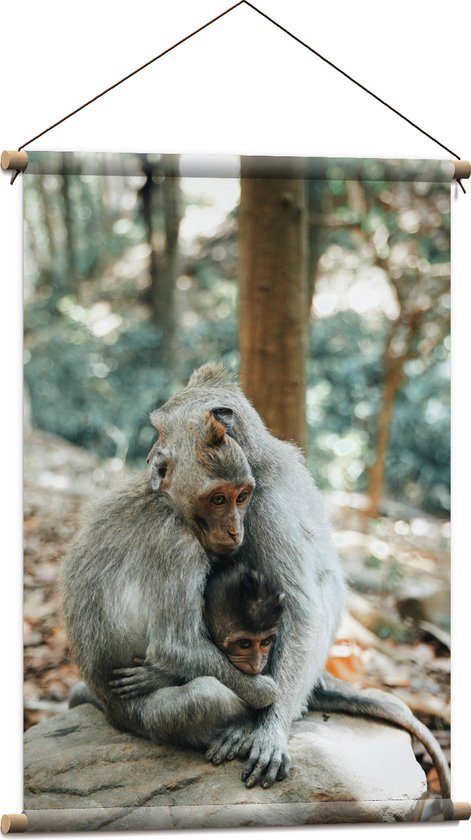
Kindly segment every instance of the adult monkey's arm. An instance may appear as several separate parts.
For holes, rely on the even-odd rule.
[[[277,487],[268,499],[266,490],[260,503],[267,509],[282,506],[278,518],[274,515],[272,528],[265,526],[255,506],[240,562],[246,557],[268,575],[272,575],[285,594],[283,621],[270,670],[278,687],[278,697],[270,708],[258,714],[256,722],[232,725],[212,743],[205,756],[217,764],[235,757],[248,758],[242,776],[249,788],[257,784],[267,787],[286,776],[289,768],[288,735],[292,720],[300,714],[310,692],[322,674],[343,606],[344,585],[318,495],[303,467],[297,477],[301,498],[296,504],[296,496],[290,492],[290,472],[285,473],[287,480],[286,492],[280,494]],[[307,527],[308,515],[316,517],[317,527]],[[289,509],[289,526],[285,519]]]

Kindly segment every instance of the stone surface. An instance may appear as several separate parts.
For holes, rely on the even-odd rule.
[[[293,765],[289,778],[267,790],[246,788],[240,780],[241,763],[235,760],[217,768],[206,761],[201,752],[164,746],[113,729],[96,708],[86,705],[56,716],[30,729],[25,735],[24,804],[31,831],[142,828],[226,827],[248,825],[291,825],[322,822],[356,822],[411,820],[419,818],[426,787],[425,775],[415,760],[408,733],[380,723],[338,715],[310,714],[292,726],[290,749]]]

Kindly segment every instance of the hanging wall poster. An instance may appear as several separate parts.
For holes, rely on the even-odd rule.
[[[450,788],[450,483],[449,479],[450,187],[454,165],[438,161],[34,152],[24,178],[25,352],[25,681],[24,808],[30,831],[208,828],[449,819],[453,815]]]

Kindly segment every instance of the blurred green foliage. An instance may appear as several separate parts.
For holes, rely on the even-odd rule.
[[[151,248],[157,263],[164,249],[162,207],[157,200],[154,205],[152,242],[147,241],[140,198],[144,177],[59,175],[51,176],[30,175],[25,181],[25,379],[34,425],[108,457],[117,457],[142,465],[155,437],[147,415],[186,382],[193,369],[211,359],[221,361],[236,373],[239,365],[237,313],[237,221],[235,208],[221,219],[213,234],[183,239],[175,291],[176,333],[175,364],[171,370],[161,367],[162,337],[152,317],[149,295]],[[439,268],[449,262],[447,186],[417,187],[411,210],[411,184],[390,185],[380,181],[357,185],[337,179],[308,185],[310,213],[310,272],[314,305],[310,328],[307,368],[308,463],[321,487],[367,492],[369,468],[374,461],[378,419],[381,410],[385,380],[385,349],[391,341],[392,357],[404,355],[404,377],[395,399],[386,464],[387,494],[437,513],[449,511],[449,382],[445,282]],[[374,287],[373,269],[382,272],[383,295],[373,316],[355,305],[354,284],[365,275]],[[406,325],[420,313],[420,326],[408,335],[395,319],[400,307]],[[184,194],[183,216],[205,202]]]
[[[382,354],[387,326],[386,318],[373,332],[355,312],[347,311],[319,320],[311,325],[308,365],[307,413],[309,430],[309,465],[319,485],[324,488],[344,489],[367,492],[367,470],[373,461],[377,418],[381,403],[383,380]],[[444,346],[436,346],[426,366],[418,364],[417,375],[411,375],[398,393],[394,411],[389,449],[386,464],[386,479],[389,493],[414,505],[437,512],[449,510],[449,480],[450,458],[449,423],[449,373],[443,357],[447,355]]]

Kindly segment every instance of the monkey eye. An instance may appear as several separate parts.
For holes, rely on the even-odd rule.
[[[237,646],[241,648],[242,649],[248,649],[250,648],[252,643],[250,639],[241,639],[237,641]]]
[[[273,636],[265,639],[261,640],[260,645],[262,647],[270,647],[273,642]]]
[[[215,494],[211,499],[211,503],[216,506],[221,506],[225,504],[226,500],[225,496],[221,494]]]
[[[250,494],[248,490],[244,490],[238,495],[237,500],[237,504],[241,504],[246,501]]]
[[[165,478],[167,471],[167,466],[160,466],[158,470],[158,474],[162,479]]]

